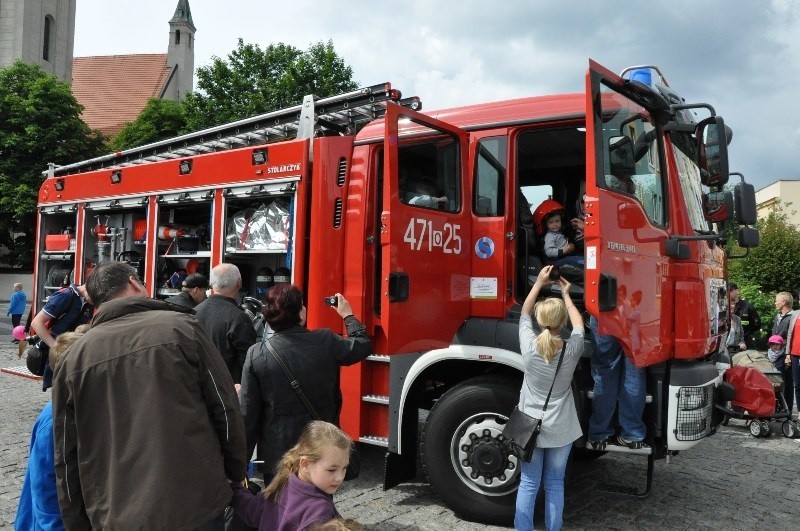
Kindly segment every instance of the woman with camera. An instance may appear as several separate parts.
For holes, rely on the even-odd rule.
[[[545,266],[540,272],[535,283],[523,304],[519,325],[519,339],[525,371],[520,397],[520,410],[530,416],[541,419],[541,429],[530,462],[521,461],[521,479],[516,501],[515,530],[533,530],[534,504],[539,487],[543,482],[545,491],[545,523],[548,530],[561,529],[564,503],[564,479],[567,463],[573,442],[582,435],[571,389],[572,376],[582,354],[584,346],[584,324],[580,313],[572,301],[569,293],[570,283],[555,272],[553,266]],[[554,282],[560,285],[563,299],[549,298],[536,302],[542,287]],[[571,334],[567,340],[561,339],[561,330],[569,320],[572,328]],[[533,318],[538,325],[539,331],[534,330]]]
[[[248,351],[242,375],[240,401],[245,423],[249,456],[257,444],[265,484],[269,483],[275,472],[275,467],[284,453],[295,444],[307,423],[315,419],[323,420],[337,425],[342,401],[339,385],[339,368],[364,360],[373,350],[364,325],[354,316],[349,302],[340,293],[324,301],[341,316],[347,329],[347,337],[342,337],[328,329],[309,330],[305,327],[306,311],[301,290],[291,284],[277,284],[267,293],[262,311],[267,322],[274,332],[271,337],[253,345]],[[291,386],[292,379],[298,383],[299,387]]]

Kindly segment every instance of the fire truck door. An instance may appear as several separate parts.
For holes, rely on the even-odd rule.
[[[599,319],[599,333],[615,335],[638,367],[666,360],[671,348],[671,301],[667,287],[668,260],[662,251],[667,235],[666,171],[662,169],[662,157],[656,120],[641,95],[618,76],[596,63],[591,62],[586,78],[586,226],[585,230],[586,260],[585,298],[588,311]]]
[[[419,351],[450,345],[454,334],[469,314],[470,262],[470,223],[467,187],[467,134],[458,128],[394,104],[388,104],[386,113],[383,167],[383,201],[380,222],[381,258],[381,320],[390,353]],[[399,140],[400,123],[406,138]]]

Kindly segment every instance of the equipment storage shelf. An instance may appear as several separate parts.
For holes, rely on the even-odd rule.
[[[291,215],[295,186],[294,182],[283,182],[239,189],[229,189],[225,196],[225,216],[224,261],[237,265],[242,275],[243,289],[262,301],[268,288],[277,282],[290,282],[291,276],[287,261],[293,225]]]
[[[41,222],[40,229],[43,236],[40,240],[39,259],[37,278],[37,293],[42,295],[40,302],[44,302],[53,292],[68,284],[74,279],[75,233],[77,214],[77,205],[57,206],[50,206],[41,208]]]
[[[180,290],[182,282],[188,274],[199,273],[209,278],[209,264],[211,253],[211,232],[212,194],[207,191],[192,191],[158,196],[158,224],[156,234],[156,242],[157,264],[156,269],[157,297],[168,297],[175,294],[174,290]]]
[[[144,246],[136,242],[144,238],[146,224],[148,199],[144,196],[112,200],[95,201],[87,204],[85,208],[84,237],[83,247],[84,257],[84,278],[86,278],[92,269],[98,264],[108,260],[126,262],[135,268],[140,278],[144,278]]]

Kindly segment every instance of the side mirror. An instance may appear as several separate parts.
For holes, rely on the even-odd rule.
[[[703,206],[704,216],[707,221],[714,223],[721,223],[732,219],[734,211],[734,203],[733,194],[729,191],[721,191],[717,192],[711,192],[707,194],[703,194]]]
[[[638,205],[627,203],[622,203],[618,206],[617,215],[617,222],[619,227],[625,229],[634,230],[642,228],[647,224],[647,220],[643,211]]]
[[[741,182],[736,185],[734,189],[735,215],[738,223],[744,225],[754,225],[757,221],[757,211],[754,186],[745,182]]]
[[[754,228],[750,227],[740,227],[738,235],[738,245],[743,248],[749,249],[750,248],[758,247],[760,243],[760,238],[758,230]]]
[[[700,156],[699,164],[702,184],[709,187],[726,184],[729,178],[727,144],[728,146],[728,133],[729,129],[725,127],[722,117],[718,116],[712,116],[702,121],[697,125],[696,134]]]

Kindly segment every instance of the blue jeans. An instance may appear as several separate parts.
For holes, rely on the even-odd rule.
[[[566,265],[570,265],[582,268],[584,267],[584,257],[581,255],[569,255],[557,260],[554,264],[558,266]]]
[[[615,430],[611,423],[619,401],[618,419],[621,427],[621,435],[628,441],[643,441],[646,435],[646,426],[642,419],[646,398],[645,370],[637,368],[624,353],[621,346],[614,336],[598,334],[598,321],[592,316],[590,320],[590,328],[595,340],[595,347],[592,359],[592,375],[594,382],[594,397],[592,403],[592,413],[589,420],[588,437],[590,441],[600,441],[614,435]]]
[[[534,507],[539,487],[543,480],[545,492],[545,523],[547,531],[558,530],[562,527],[564,502],[564,478],[572,443],[556,448],[535,448],[530,462],[521,461],[521,479],[519,488],[517,492],[514,525],[516,531],[526,531],[534,529]]]

